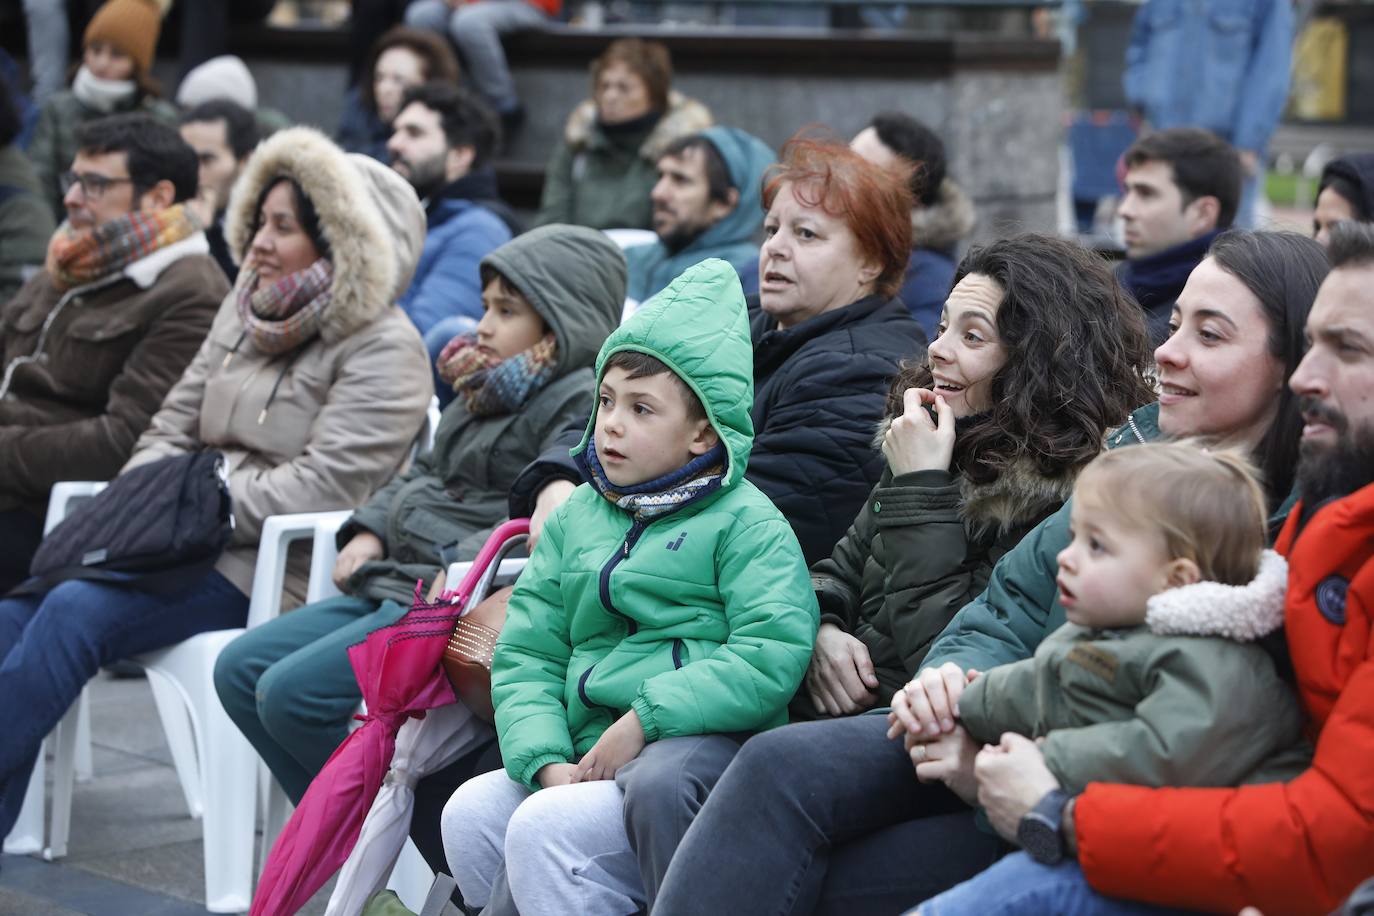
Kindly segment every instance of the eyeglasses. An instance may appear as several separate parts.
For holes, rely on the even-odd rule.
[[[123,183],[133,183],[132,178],[128,177],[113,178],[94,174],[80,174],[72,171],[68,171],[59,176],[60,187],[64,195],[68,193],[72,186],[77,184],[81,186],[83,196],[89,199],[98,199],[113,185]]]

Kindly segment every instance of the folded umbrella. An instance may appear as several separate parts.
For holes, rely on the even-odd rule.
[[[368,712],[358,717],[365,723],[342,742],[310,785],[269,855],[252,903],[251,916],[288,916],[297,912],[349,857],[394,757],[398,732],[409,719],[425,717],[427,710],[454,704],[457,698],[439,662],[456,621],[477,599],[478,584],[491,582],[485,574],[508,540],[528,533],[528,519],[518,519],[497,527],[458,588],[444,593],[431,605],[422,601],[418,583],[413,608],[396,623],[369,633],[365,640],[349,648],[350,660]]]

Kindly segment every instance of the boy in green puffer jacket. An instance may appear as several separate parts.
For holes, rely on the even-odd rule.
[[[575,455],[588,479],[551,517],[513,596],[493,664],[493,698],[504,767],[461,786],[443,811],[443,835],[449,866],[468,905],[524,914],[633,912],[643,907],[643,893],[623,822],[616,772],[646,749],[672,738],[756,731],[781,724],[809,661],[819,617],[803,555],[788,523],[763,494],[743,478],[752,442],[752,357],[744,300],[735,271],[716,258],[691,267],[608,338],[597,360],[598,406]],[[506,882],[494,899],[491,890],[504,865]]]

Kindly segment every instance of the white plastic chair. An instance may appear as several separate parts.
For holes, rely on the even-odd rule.
[[[130,659],[148,669],[150,683],[191,815],[205,819],[206,908],[213,912],[240,912],[250,907],[252,883],[256,754],[224,711],[213,688],[213,667],[220,650],[245,630],[233,629],[202,633],[177,645]],[[49,860],[65,856],[70,829],[71,799],[83,703],[75,703],[54,732],[55,742],[53,803],[47,843],[43,837],[43,775],[41,758],[31,780],[21,815],[4,848],[11,853],[39,852]],[[351,513],[344,511],[269,518],[264,526],[247,625],[257,625],[279,614],[288,546],[306,536],[333,552],[332,534]],[[91,482],[58,483],[51,496],[47,528],[55,526],[75,502],[97,494],[106,484]],[[329,577],[332,561],[312,564],[311,589],[322,597],[335,592]],[[331,536],[316,537],[321,528]]]

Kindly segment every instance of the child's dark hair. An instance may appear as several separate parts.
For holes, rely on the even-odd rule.
[[[700,400],[695,393],[679,375],[658,359],[644,352],[632,350],[622,350],[612,355],[606,362],[603,369],[603,374],[613,368],[618,368],[626,372],[628,379],[636,379],[667,374],[671,377],[683,396],[689,420],[694,421],[709,419]]]

